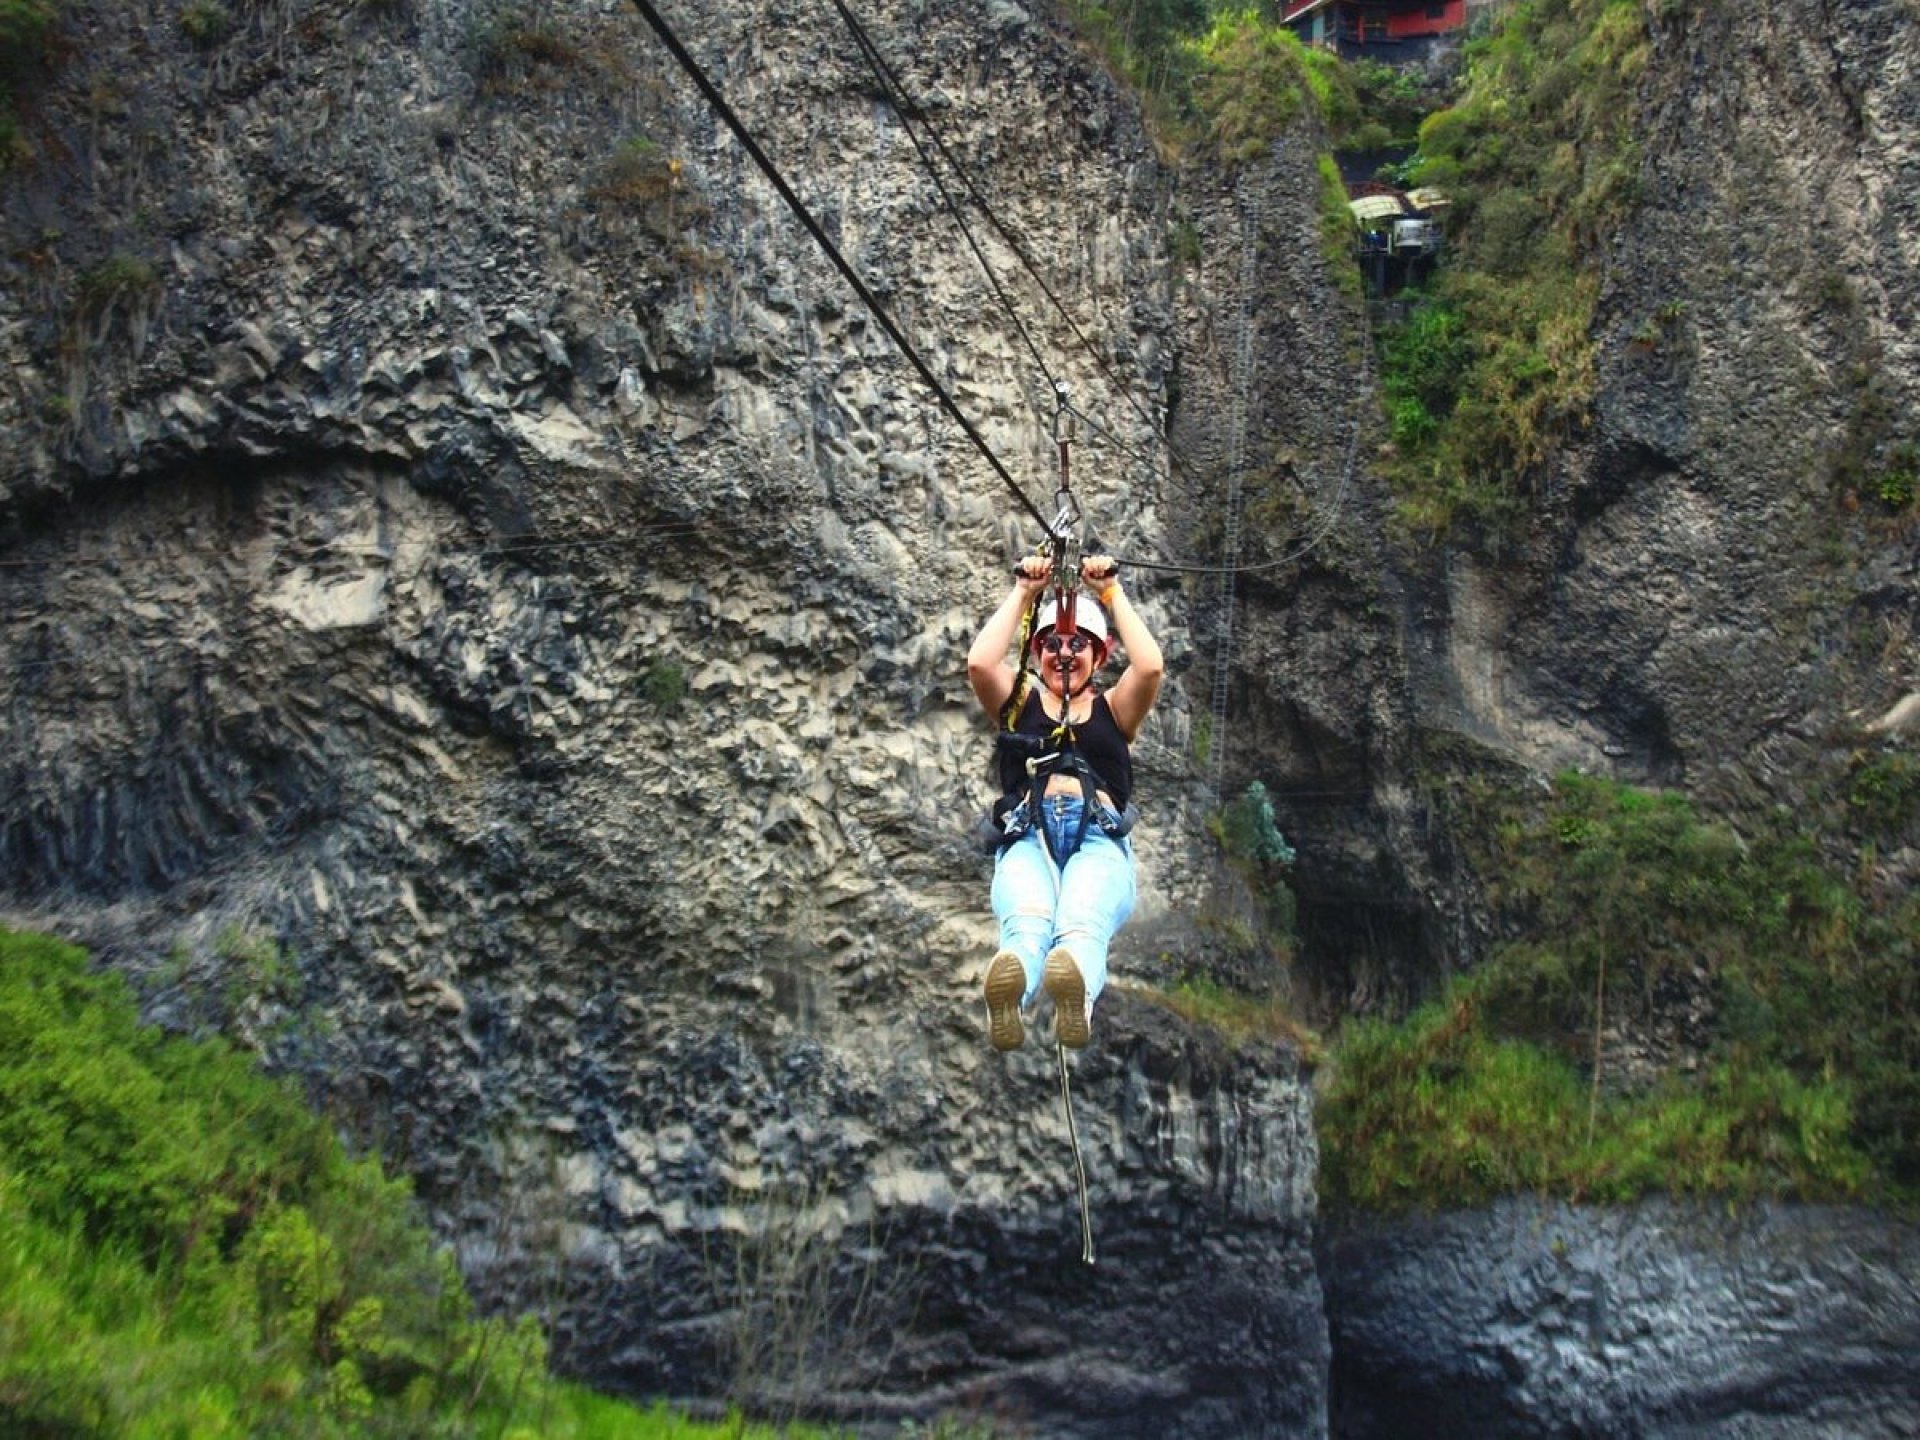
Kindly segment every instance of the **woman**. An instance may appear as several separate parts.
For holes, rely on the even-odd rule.
[[[1001,739],[1001,836],[991,892],[1002,947],[989,966],[984,987],[991,1043],[999,1050],[1015,1049],[1025,1040],[1021,1012],[1043,986],[1054,1004],[1056,1039],[1072,1049],[1088,1043],[1093,1005],[1106,982],[1109,942],[1134,908],[1135,888],[1131,846],[1126,837],[1132,786],[1130,747],[1157,698],[1165,667],[1161,650],[1128,600],[1110,556],[1087,557],[1070,633],[1062,633],[1054,601],[1041,609],[1030,650],[1041,683],[1028,688],[1011,731]],[[1019,565],[1013,587],[979,632],[968,653],[969,681],[980,704],[997,725],[1022,681],[1022,668],[1007,657],[1020,622],[1053,575],[1049,560],[1030,556]],[[1091,683],[1109,654],[1108,614],[1130,666],[1104,694]]]

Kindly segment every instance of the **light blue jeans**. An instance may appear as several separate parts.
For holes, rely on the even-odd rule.
[[[991,892],[993,908],[1000,925],[1000,947],[1018,956],[1027,975],[1023,1006],[1032,1003],[1039,988],[1046,955],[1057,946],[1066,948],[1077,961],[1091,1001],[1106,984],[1110,941],[1135,908],[1136,884],[1130,839],[1115,839],[1090,820],[1078,850],[1060,867],[1044,836],[1049,830],[1070,836],[1077,827],[1085,802],[1077,795],[1052,795],[1044,798],[1042,822],[998,853]]]

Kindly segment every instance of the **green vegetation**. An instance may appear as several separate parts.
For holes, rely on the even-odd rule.
[[[1843,433],[1828,455],[1830,480],[1847,508],[1855,508],[1862,497],[1874,497],[1898,510],[1897,496],[1910,487],[1917,447],[1899,431],[1904,410],[1885,350],[1861,327],[1848,327],[1854,352],[1843,373],[1840,395],[1849,409]]]
[[[1177,143],[1192,130],[1192,86],[1196,67],[1191,40],[1207,27],[1214,0],[1063,0],[1062,9],[1080,32],[1100,51],[1115,74],[1139,95],[1150,125],[1165,141]]]
[[[1608,1097],[1595,1113],[1586,1082],[1573,1064],[1539,1044],[1505,1037],[1487,1013],[1487,983],[1477,978],[1456,981],[1441,998],[1400,1023],[1360,1022],[1340,1037],[1333,1062],[1335,1081],[1319,1107],[1323,1192],[1341,1204],[1385,1208],[1411,1204],[1469,1204],[1521,1190],[1588,1201],[1625,1201],[1652,1192],[1750,1196],[1780,1194],[1826,1199],[1856,1197],[1866,1189],[1870,1165],[1849,1137],[1852,1115],[1843,1087],[1802,1080],[1778,1065],[1719,1062],[1700,1077],[1670,1079],[1644,1094]]]
[[[1225,866],[1236,880],[1201,917],[1201,925],[1224,941],[1227,971],[1233,974],[1235,1003],[1249,1000],[1257,1011],[1274,1010],[1286,998],[1296,939],[1296,898],[1285,877],[1295,854],[1277,828],[1271,801],[1262,782],[1254,781],[1240,797],[1209,818],[1208,828],[1220,846]],[[1227,992],[1215,996],[1192,990],[1182,1002],[1178,989],[1169,997],[1182,1012],[1195,1007],[1217,1011]]]
[[[1263,22],[1255,12],[1247,11],[1222,14],[1198,41],[1195,50],[1199,63],[1193,96],[1208,139],[1229,164],[1257,159],[1298,119],[1319,69],[1306,64],[1306,50],[1288,29]]]
[[[1262,781],[1251,781],[1240,798],[1221,810],[1210,826],[1231,863],[1251,869],[1252,877],[1266,884],[1271,883],[1275,872],[1293,862],[1296,854],[1278,829],[1270,797]]]
[[[764,1427],[696,1425],[660,1410],[645,1412],[547,1376],[545,1339],[533,1321],[480,1317],[450,1258],[419,1221],[405,1183],[388,1178],[374,1158],[353,1159],[292,1089],[269,1079],[223,1042],[185,1040],[139,1024],[130,992],[117,977],[89,972],[82,952],[45,938],[0,932],[0,1407],[13,1433],[47,1435],[282,1436],[769,1437]]]
[[[20,131],[15,100],[20,88],[49,63],[52,39],[59,14],[54,0],[0,0],[0,174],[27,158],[28,150]]]
[[[141,258],[118,252],[79,276],[75,291],[74,306],[77,319],[91,321],[107,316],[118,310],[136,307],[159,292],[160,286],[159,274],[151,263]]]
[[[1875,489],[1878,498],[1888,508],[1897,512],[1912,509],[1920,489],[1920,447],[1912,442],[1902,442],[1890,448],[1885,467],[1880,473]]]
[[[1291,30],[1242,0],[1063,0],[1063,9],[1079,30],[1103,53],[1114,72],[1139,94],[1149,124],[1164,144],[1175,148],[1204,138],[1229,164],[1254,160],[1301,117],[1310,100],[1336,140],[1371,124],[1377,134],[1380,121],[1365,109],[1367,100],[1401,93],[1380,79],[1384,66],[1368,72],[1364,92],[1354,71],[1331,53],[1305,48]]]
[[[506,95],[531,87],[561,83],[557,75],[586,65],[585,52],[541,7],[520,8],[511,6],[475,20],[471,41],[476,78],[482,95]]]
[[[1176,271],[1198,271],[1204,256],[1203,242],[1198,228],[1191,219],[1182,217],[1169,226],[1168,253]]]
[[[690,224],[698,224],[712,212],[708,201],[689,187],[682,160],[668,154],[652,139],[637,135],[622,142],[601,166],[586,193],[608,214],[625,214],[637,217],[648,231],[661,240],[676,241]]]
[[[1452,198],[1449,262],[1417,301],[1405,328],[1383,330],[1380,339],[1383,388],[1394,427],[1396,453],[1390,468],[1405,518],[1416,532],[1437,533],[1468,520],[1497,541],[1517,520],[1556,446],[1585,423],[1594,385],[1591,327],[1602,241],[1633,202],[1639,155],[1633,129],[1635,91],[1650,48],[1636,0],[1532,0],[1505,10],[1487,36],[1469,43],[1463,99],[1423,121],[1409,181],[1442,187]],[[1444,360],[1430,348],[1436,336],[1448,340]]]
[[[1294,1015],[1290,1006],[1276,994],[1242,992],[1203,975],[1188,975],[1166,990],[1141,987],[1138,992],[1192,1023],[1217,1031],[1233,1044],[1282,1042],[1292,1045],[1309,1064],[1317,1063],[1321,1053],[1320,1038]]]
[[[1225,941],[1232,982],[1204,973],[1186,972],[1169,988],[1139,987],[1139,993],[1191,1022],[1219,1032],[1232,1044],[1279,1042],[1293,1046],[1311,1065],[1321,1054],[1319,1037],[1296,1018],[1289,1003],[1289,970],[1295,947],[1296,899],[1284,876],[1296,854],[1278,829],[1271,799],[1263,783],[1256,780],[1235,800],[1209,818],[1208,826],[1228,867],[1244,887],[1245,900],[1209,906],[1200,923]]]
[[[1920,759],[1906,751],[1888,751],[1854,756],[1847,796],[1848,805],[1853,817],[1873,843],[1896,847],[1907,842],[1920,822]]]
[[[662,710],[671,710],[683,700],[689,691],[689,681],[683,668],[674,661],[655,656],[647,665],[640,683],[641,692],[651,704]]]
[[[1312,105],[1335,142],[1364,150],[1417,136],[1418,152],[1395,176],[1406,184],[1439,186],[1451,196],[1448,262],[1415,300],[1406,324],[1379,332],[1382,388],[1395,435],[1389,469],[1408,528],[1426,536],[1473,524],[1490,545],[1506,540],[1525,513],[1556,449],[1587,422],[1595,381],[1591,333],[1602,241],[1633,204],[1640,156],[1634,133],[1635,97],[1651,48],[1638,0],[1533,0],[1508,7],[1468,48],[1460,103],[1422,117],[1425,96],[1417,78],[1377,63],[1350,64],[1306,46],[1262,10],[1211,0],[1065,0],[1064,9],[1142,95],[1156,132],[1172,147],[1205,139],[1229,165],[1257,158]],[[1329,184],[1323,197],[1323,237],[1334,274],[1350,281],[1352,233],[1341,190]],[[1642,337],[1650,348],[1678,337],[1680,310],[1649,318]]]
[[[1342,1203],[1377,1206],[1418,1198],[1469,1201],[1512,1189],[1614,1201],[1653,1191],[1920,1201],[1920,897],[1879,898],[1833,871],[1787,815],[1769,833],[1745,837],[1698,817],[1686,799],[1567,774],[1542,802],[1474,783],[1437,798],[1456,812],[1458,833],[1487,837],[1475,860],[1514,937],[1494,949],[1485,966],[1403,1021],[1354,1023],[1338,1038],[1320,1120],[1328,1195]],[[1890,755],[1859,765],[1849,803],[1910,844],[1919,804],[1909,757]],[[1705,1053],[1699,1070],[1682,1071],[1681,1057]],[[1691,1016],[1689,1033],[1672,1033],[1673,1016]]]
[[[1387,334],[1382,342],[1383,388],[1393,440],[1409,452],[1431,445],[1439,432],[1442,417],[1450,415],[1459,399],[1461,382],[1473,358],[1473,343],[1459,310],[1443,302],[1433,301],[1416,305],[1407,321]]]
[[[215,49],[231,36],[236,26],[236,20],[231,10],[219,0],[187,0],[180,13],[180,24],[183,32],[195,47],[204,50]]]
[[[664,154],[658,143],[645,136],[633,136],[622,142],[605,163],[595,192],[603,198],[630,204],[638,204],[668,198],[675,187],[681,172],[681,163]]]
[[[1425,86],[1416,72],[1363,58],[1350,64],[1344,71],[1356,97],[1360,123],[1343,139],[1350,148],[1358,150],[1378,149],[1396,143],[1411,143],[1416,140],[1419,126],[1431,110]]]
[[[1364,285],[1358,267],[1352,263],[1354,229],[1348,194],[1337,163],[1331,155],[1323,154],[1318,161],[1321,182],[1319,202],[1319,238],[1323,258],[1336,285],[1357,304],[1364,299]]]

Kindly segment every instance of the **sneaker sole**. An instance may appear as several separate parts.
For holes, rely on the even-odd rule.
[[[1056,1040],[1064,1047],[1074,1049],[1085,1047],[1090,1038],[1090,1026],[1087,1014],[1085,981],[1069,952],[1055,949],[1047,958],[1043,980],[1044,988],[1053,1002],[1055,1013],[1054,1023]]]
[[[990,1042],[996,1050],[1007,1051],[1019,1048],[1024,1043],[1024,1030],[1019,1011],[1019,1004],[1026,987],[1025,969],[1016,955],[1003,951],[995,957],[986,976],[984,991],[988,1012]]]

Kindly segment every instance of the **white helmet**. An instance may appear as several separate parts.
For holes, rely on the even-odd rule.
[[[1110,646],[1109,631],[1106,618],[1099,604],[1089,596],[1081,595],[1074,601],[1073,612],[1075,630],[1089,633],[1104,647]],[[1048,599],[1041,608],[1036,618],[1034,633],[1036,640],[1047,632],[1057,627],[1059,606],[1057,599]]]

